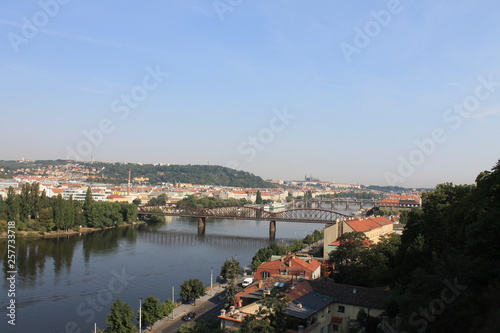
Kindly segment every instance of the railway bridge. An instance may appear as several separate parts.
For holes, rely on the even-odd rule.
[[[206,222],[206,218],[223,219],[254,220],[270,221],[269,234],[270,238],[274,240],[276,233],[276,221],[289,222],[334,224],[338,221],[349,216],[331,210],[302,208],[296,209],[292,209],[274,212],[269,211],[258,208],[246,206],[229,206],[206,208],[197,208],[189,206],[168,203],[163,205],[145,205],[139,207],[139,215],[149,215],[178,216],[194,218],[198,218],[198,234],[205,234]]]

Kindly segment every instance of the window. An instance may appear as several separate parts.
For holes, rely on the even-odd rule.
[[[339,330],[339,326],[337,325],[333,325],[333,331],[335,332]]]
[[[320,333],[324,333],[324,328],[322,328],[324,327],[320,328]]]
[[[261,278],[264,279],[268,278],[270,277],[270,273],[268,271],[265,271],[261,272]]]
[[[345,311],[345,306],[343,306],[339,305],[338,308],[338,312],[344,313]]]

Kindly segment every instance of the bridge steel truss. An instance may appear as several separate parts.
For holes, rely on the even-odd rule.
[[[341,219],[345,219],[347,215],[333,211],[321,209],[294,209],[276,212],[272,212],[253,207],[241,206],[227,206],[199,209],[193,207],[173,204],[159,205],[147,205],[139,207],[139,214],[146,215],[155,215],[176,216],[214,218],[232,219],[253,220],[277,221],[296,222],[321,223],[334,223]]]
[[[274,239],[276,234],[276,221],[314,223],[333,224],[349,216],[333,211],[321,209],[294,209],[276,212],[272,212],[253,207],[241,206],[226,206],[200,209],[188,206],[172,204],[159,205],[147,205],[139,207],[139,214],[146,215],[180,216],[187,217],[198,218],[198,235],[205,235],[206,218],[252,220],[262,220],[270,222],[269,233],[269,238]]]

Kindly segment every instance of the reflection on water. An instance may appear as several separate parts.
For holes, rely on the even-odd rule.
[[[200,278],[206,285],[210,285],[210,270],[214,267],[214,276],[218,275],[224,260],[236,257],[243,266],[249,265],[254,254],[261,247],[269,245],[269,221],[211,220],[207,218],[206,231],[201,237],[197,232],[197,220],[181,218],[167,218],[164,223],[135,226],[56,238],[34,239],[16,239],[17,261],[16,302],[18,318],[15,329],[4,320],[0,321],[0,332],[65,332],[64,323],[74,322],[83,333],[91,332],[95,321],[99,328],[105,328],[105,319],[111,304],[117,296],[132,305],[142,298],[152,295],[164,301],[171,296],[172,287],[176,288],[176,298],[181,284],[189,278]],[[305,236],[315,230],[324,228],[323,224],[277,222],[276,239],[277,243],[290,243]],[[7,280],[7,243],[4,238],[0,243],[0,256],[4,277],[0,292],[5,296],[9,288]],[[117,273],[130,278],[125,286],[108,298],[103,297]],[[4,314],[8,299],[2,295],[0,299],[0,313]],[[92,310],[92,316],[88,312],[92,303],[100,299]]]

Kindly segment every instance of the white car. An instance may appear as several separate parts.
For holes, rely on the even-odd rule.
[[[248,277],[244,279],[242,285],[243,287],[247,287],[249,285],[253,283],[253,278],[249,277]]]

